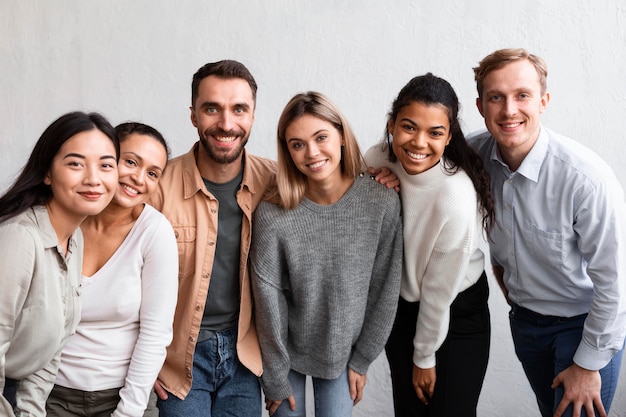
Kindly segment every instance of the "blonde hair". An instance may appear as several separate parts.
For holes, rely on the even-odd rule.
[[[482,98],[483,81],[488,74],[493,71],[499,69],[508,64],[522,59],[526,59],[533,64],[538,74],[541,88],[541,95],[545,94],[547,87],[547,76],[548,74],[547,67],[543,59],[535,55],[531,54],[524,48],[511,48],[507,49],[500,49],[490,54],[481,60],[478,66],[473,68],[477,85],[478,98]]]
[[[363,163],[363,158],[354,134],[346,119],[332,102],[321,93],[310,91],[309,92],[296,94],[286,105],[279,119],[277,130],[277,137],[278,171],[276,180],[277,184],[276,195],[270,199],[287,209],[295,208],[302,200],[306,191],[307,177],[296,167],[289,152],[285,133],[290,124],[300,117],[306,114],[311,115],[332,124],[342,136],[343,140],[341,166],[342,173],[349,178],[355,178],[361,170]]]

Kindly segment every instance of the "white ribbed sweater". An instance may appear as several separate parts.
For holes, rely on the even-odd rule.
[[[404,230],[404,266],[400,293],[403,299],[410,302],[421,301],[415,333],[413,363],[422,368],[430,368],[436,365],[435,353],[444,341],[449,329],[450,306],[459,293],[476,283],[484,269],[484,256],[478,247],[483,238],[482,219],[475,190],[470,178],[461,170],[452,175],[443,170],[444,159],[437,165],[425,172],[409,176],[399,162],[392,163],[387,160],[387,152],[378,144],[368,150],[365,156],[368,166],[387,166],[397,175],[401,183]]]

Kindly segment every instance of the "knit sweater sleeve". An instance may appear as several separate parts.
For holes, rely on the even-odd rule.
[[[413,345],[414,344],[413,363],[420,368],[430,368],[436,365],[435,354],[445,339],[448,332],[450,317],[450,306],[458,294],[468,269],[475,234],[480,232],[477,228],[477,203],[468,205],[468,202],[476,202],[476,196],[473,189],[461,190],[456,182],[457,187],[440,194],[440,199],[436,202],[439,206],[437,212],[441,214],[440,219],[435,219],[428,225],[431,229],[424,232],[437,234],[423,278],[421,289],[420,306]]]
[[[280,209],[268,203],[261,203],[256,210],[253,225],[253,236],[250,254],[251,270],[251,281],[254,299],[256,324],[259,341],[261,348],[264,371],[261,380],[266,398],[274,400],[283,400],[292,395],[292,389],[288,379],[290,368],[290,360],[287,348],[288,326],[288,320],[287,297],[289,293],[287,281],[283,279],[286,272],[283,252],[280,248],[280,237],[273,221],[273,212]]]
[[[403,245],[402,222],[400,212],[400,200],[394,191],[384,204],[385,214],[380,233],[377,251],[370,280],[366,311],[362,329],[356,342],[348,366],[360,374],[365,374],[370,364],[376,359],[383,349],[392,328],[397,307],[402,269],[402,255]]]

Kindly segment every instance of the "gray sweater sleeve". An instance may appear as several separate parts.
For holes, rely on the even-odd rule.
[[[395,204],[387,207],[379,240],[371,278],[364,321],[360,334],[355,344],[348,366],[360,374],[365,374],[369,366],[378,356],[382,351],[392,328],[397,308],[402,270],[403,248],[402,220],[400,214],[400,202],[398,198]]]
[[[290,367],[290,360],[287,348],[288,318],[287,302],[286,297],[288,293],[287,280],[283,280],[283,276],[286,272],[283,262],[280,258],[279,241],[276,231],[272,226],[271,213],[275,208],[267,203],[261,203],[255,212],[252,246],[250,255],[251,265],[251,280],[254,299],[255,320],[261,347],[263,364],[272,363],[271,367],[265,366],[261,380],[265,395],[268,399],[277,400],[285,399],[292,395],[292,390],[288,378]]]

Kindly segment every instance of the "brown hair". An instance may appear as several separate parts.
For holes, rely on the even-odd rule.
[[[548,74],[547,67],[543,59],[535,55],[529,53],[526,49],[521,48],[500,49],[488,55],[480,61],[478,66],[473,68],[479,98],[482,98],[483,81],[488,74],[493,71],[499,69],[508,64],[525,58],[533,64],[538,74],[541,87],[541,95],[545,94],[547,87],[547,76]]]
[[[309,91],[311,92],[297,94],[288,102],[279,119],[277,131],[278,159],[277,190],[278,203],[283,207],[288,209],[295,208],[302,200],[305,194],[307,178],[295,165],[290,155],[285,134],[286,130],[293,121],[306,114],[314,116],[331,124],[339,131],[343,139],[341,167],[343,174],[351,178],[355,178],[361,170],[363,162],[362,156],[355,136],[346,119],[332,102],[327,97],[320,93]]]
[[[201,81],[205,78],[212,75],[224,79],[243,79],[249,84],[254,102],[256,103],[257,85],[255,79],[247,68],[240,62],[232,60],[223,60],[218,62],[208,63],[201,67],[197,71],[193,76],[191,89],[192,91],[192,100],[191,105],[194,106],[199,93],[199,86]]]

